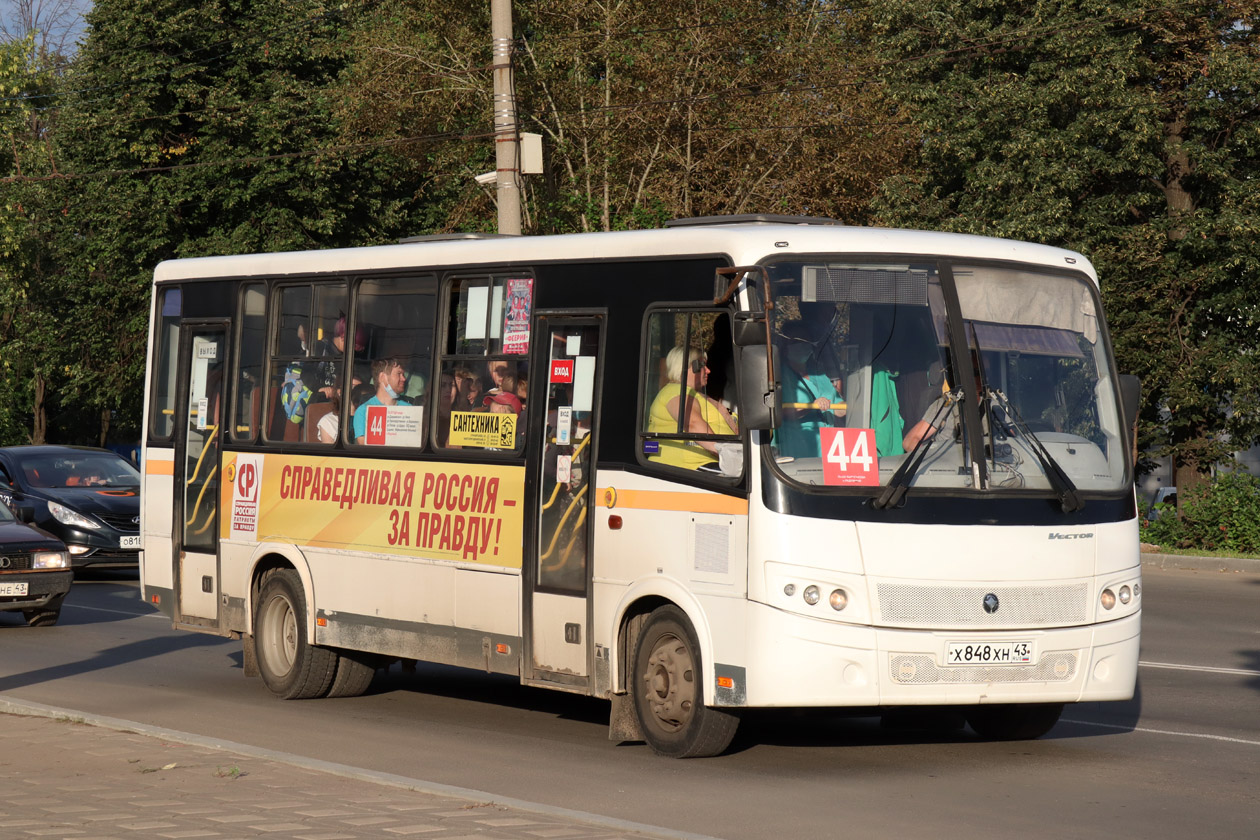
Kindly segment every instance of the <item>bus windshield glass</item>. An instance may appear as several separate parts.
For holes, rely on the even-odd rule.
[[[1116,491],[1124,485],[1126,468],[1118,410],[1093,294],[1086,278],[1021,269],[953,265],[944,280],[936,262],[889,264],[810,260],[769,266],[774,301],[773,339],[777,347],[780,420],[770,444],[776,466],[790,481],[811,486],[885,487],[905,464],[898,482],[912,488],[1061,491],[1066,483],[1082,491]],[[951,347],[947,300],[956,294],[967,348],[956,362]],[[968,400],[980,419],[983,451],[970,452]],[[984,462],[983,477],[972,461]]]

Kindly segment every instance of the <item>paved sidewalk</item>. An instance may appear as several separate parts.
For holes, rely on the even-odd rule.
[[[218,746],[208,739],[104,718],[86,720],[74,712],[0,698],[0,838],[73,838],[77,840],[122,840],[126,838],[210,838],[217,840],[266,837],[278,840],[357,840],[369,838],[424,838],[428,840],[616,840],[626,838],[694,838],[698,836],[536,805],[439,785],[235,745]]]

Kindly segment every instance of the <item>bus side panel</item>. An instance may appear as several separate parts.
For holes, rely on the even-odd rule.
[[[664,480],[616,470],[601,470],[597,475],[597,497],[602,503],[594,510],[594,632],[600,680],[595,693],[625,690],[620,678],[624,671],[618,636],[624,613],[642,599],[659,598],[676,604],[688,614],[696,632],[707,674],[704,684],[707,703],[714,703],[714,673],[724,665],[741,660],[744,634],[739,624],[747,591],[747,500]],[[616,530],[609,528],[609,517],[620,516],[623,524]],[[712,620],[721,615],[721,633],[712,626]]]
[[[164,614],[173,618],[175,614],[173,567],[173,496],[174,450],[169,448],[151,448],[145,448],[142,467],[143,550],[140,555],[140,575],[143,600],[154,605]]]

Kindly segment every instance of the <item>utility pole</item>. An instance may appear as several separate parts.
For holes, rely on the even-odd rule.
[[[499,233],[517,235],[521,234],[521,210],[519,186],[520,179],[518,154],[519,139],[514,96],[512,61],[513,44],[511,0],[491,0],[493,57],[492,61],[493,79],[494,135],[496,147],[496,192]]]

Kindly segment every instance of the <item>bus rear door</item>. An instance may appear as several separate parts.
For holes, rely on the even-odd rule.
[[[220,458],[228,345],[226,324],[190,324],[185,321],[179,357],[180,395],[177,405],[173,506],[174,589],[177,595],[175,622],[204,629],[220,627],[219,551]]]

